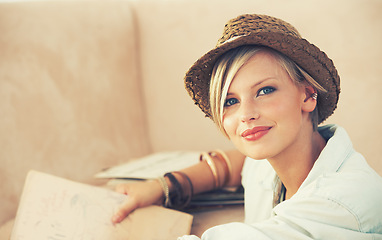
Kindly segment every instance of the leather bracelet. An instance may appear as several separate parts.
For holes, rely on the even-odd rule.
[[[190,202],[193,195],[193,186],[191,181],[188,176],[184,173],[179,171],[175,172],[170,172],[165,174],[165,177],[168,177],[173,186],[173,188],[170,192],[169,197],[171,205],[169,207],[180,210],[184,208],[189,205]],[[175,174],[181,175],[180,176],[183,181],[179,181],[177,177],[175,177]],[[188,182],[188,187],[186,187],[186,186]]]
[[[182,182],[180,185],[182,186],[181,190],[182,190],[181,202],[180,200],[179,206],[176,207],[181,209],[186,207],[190,204],[192,197],[194,193],[194,188],[190,179],[185,173],[178,171],[175,172],[172,173],[175,174],[179,174],[182,178]],[[188,183],[188,188],[186,188],[186,184],[182,184],[184,183]]]
[[[168,207],[172,207],[180,205],[182,193],[182,188],[179,182],[174,175],[170,172],[168,174],[167,172],[164,176],[169,178],[169,179],[172,184],[173,188],[169,195],[170,195],[170,199],[171,205]]]

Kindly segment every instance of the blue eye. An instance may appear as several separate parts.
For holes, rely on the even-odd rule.
[[[238,99],[234,98],[230,98],[226,100],[224,106],[227,107],[231,106],[239,102]]]
[[[273,87],[268,87],[270,86],[262,88],[258,91],[258,96],[265,95],[269,94],[275,91],[276,89]]]

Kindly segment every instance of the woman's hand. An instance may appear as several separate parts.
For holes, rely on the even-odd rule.
[[[129,214],[134,210],[141,207],[145,207],[151,205],[161,205],[164,201],[165,197],[160,182],[157,180],[150,180],[150,181],[131,183],[121,184],[116,187],[117,192],[128,195],[125,201],[112,218],[112,222],[115,224],[120,222]],[[211,169],[205,160],[200,162],[181,171],[189,177],[191,182],[192,182],[193,194],[209,191],[214,188],[214,177],[211,173]],[[245,156],[235,150],[225,152],[232,167],[232,172],[230,177],[230,181],[228,181],[227,186],[238,186],[241,182],[241,172],[244,162]],[[217,175],[224,176],[227,174],[224,167],[223,161],[214,161],[217,169]],[[165,179],[171,193],[172,186],[171,182],[166,177]]]
[[[133,211],[138,208],[147,206],[152,205],[159,205],[163,202],[164,196],[163,191],[160,184],[157,180],[150,180],[150,181],[130,183],[121,184],[116,187],[115,191],[124,194],[128,195],[125,201],[122,205],[117,211],[112,218],[113,224],[119,223],[129,214]]]

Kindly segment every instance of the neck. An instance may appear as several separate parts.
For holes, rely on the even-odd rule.
[[[288,199],[294,195],[308,175],[318,157],[325,146],[326,142],[322,136],[317,132],[312,131],[303,137],[300,137],[291,147],[281,154],[272,158],[268,160],[276,172],[278,176],[284,185],[286,189],[286,194],[285,199]],[[310,139],[307,143],[306,139]]]

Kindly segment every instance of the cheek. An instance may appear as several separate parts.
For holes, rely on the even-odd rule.
[[[286,96],[278,96],[280,97],[274,99],[263,106],[262,111],[263,109],[263,114],[269,116],[273,116],[274,119],[283,118],[281,119],[289,118],[293,116],[297,113],[301,112],[298,101],[294,98],[288,95],[284,95]]]
[[[267,117],[273,118],[271,119],[275,121],[276,121],[279,126],[287,127],[286,131],[287,129],[291,130],[296,124],[300,124],[302,115],[301,108],[298,102],[294,99],[289,97],[287,102],[285,99],[273,103],[272,106],[269,106],[268,110],[272,109],[272,111],[268,111]]]
[[[228,135],[230,139],[235,135],[237,127],[236,121],[233,116],[224,116],[222,122],[223,127],[226,132]]]

